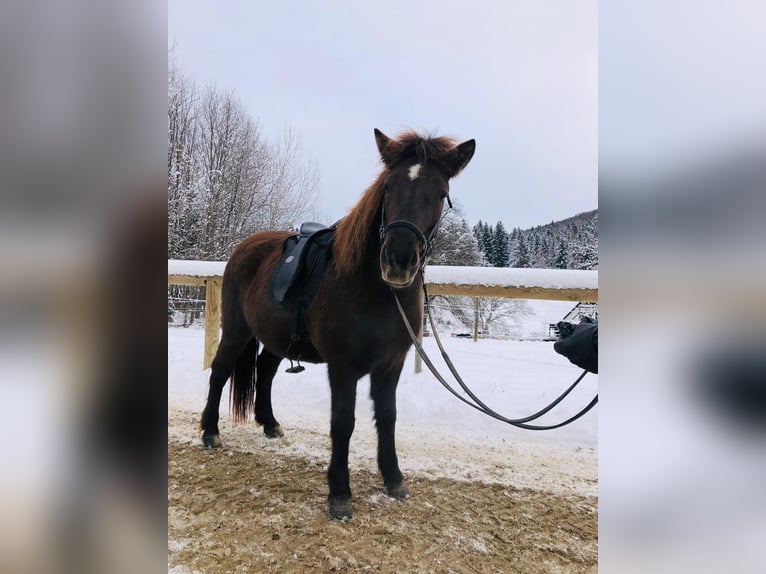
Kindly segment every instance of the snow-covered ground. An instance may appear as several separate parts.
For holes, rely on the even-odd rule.
[[[558,492],[597,495],[597,407],[574,424],[551,431],[525,431],[503,424],[467,407],[445,391],[428,370],[414,374],[414,355],[411,351],[402,374],[398,391],[397,445],[401,467],[405,473],[489,481]],[[493,409],[509,417],[525,416],[547,404],[578,376],[581,371],[553,351],[551,342],[455,339],[445,332],[441,338],[462,376],[478,396]],[[274,412],[286,433],[285,439],[244,441],[235,448],[259,448],[324,460],[329,458],[330,394],[325,365],[308,365],[302,374],[286,374],[281,367],[272,388]],[[170,411],[199,414],[205,403],[209,372],[201,369],[204,331],[196,326],[185,328],[168,327],[168,358],[169,370],[168,397]],[[357,422],[351,446],[351,466],[362,465],[375,469],[376,442],[368,377],[358,383]],[[588,374],[578,388],[540,423],[562,420],[586,405],[597,391],[597,376]],[[199,437],[194,416],[172,416],[168,434],[171,440],[197,441]],[[552,313],[551,302],[530,302],[537,312],[524,320],[537,324],[547,319],[541,315]],[[442,363],[434,340],[427,336],[423,344],[438,366]],[[221,406],[222,421],[228,420],[228,405],[225,397]],[[236,440],[222,428],[223,442]],[[571,304],[556,302],[567,311]]]

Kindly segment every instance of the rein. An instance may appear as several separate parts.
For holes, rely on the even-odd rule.
[[[457,371],[442,344],[435,326],[432,315],[426,286],[423,275],[421,274],[425,300],[432,332],[446,364],[459,385],[474,402],[465,398],[452,387],[439,372],[419,342],[415,333],[405,313],[397,294],[393,292],[396,303],[404,324],[418,353],[438,381],[454,396],[469,406],[497,420],[516,427],[528,430],[551,430],[565,426],[579,419],[594,407],[598,401],[598,395],[587,405],[577,413],[564,421],[554,425],[532,425],[528,423],[537,419],[546,414],[561,402],[579,383],[588,372],[584,370],[575,381],[560,395],[546,407],[526,417],[511,419],[503,416],[491,409],[472,392]]]
[[[385,199],[381,209],[380,239],[382,244],[386,234],[392,229],[400,227],[407,229],[414,233],[421,245],[421,264],[419,269],[426,307],[432,332],[445,362],[456,381],[471,400],[467,399],[451,386],[439,372],[419,342],[402,306],[395,289],[391,289],[403,322],[418,353],[431,372],[447,391],[472,408],[490,417],[510,425],[527,430],[551,430],[565,426],[579,419],[593,408],[598,402],[598,394],[593,398],[591,402],[574,415],[560,423],[549,425],[538,425],[528,424],[549,412],[571,393],[588,372],[584,370],[573,383],[546,407],[528,416],[514,419],[505,417],[487,406],[468,386],[461,377],[443,346],[435,326],[425,279],[425,267],[433,246],[443,215],[426,238],[417,226],[406,220],[397,220],[385,225]]]

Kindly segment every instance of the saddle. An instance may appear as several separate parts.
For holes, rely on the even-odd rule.
[[[322,274],[330,258],[336,224],[329,226],[313,222],[306,222],[301,225],[298,235],[293,235],[286,239],[283,245],[283,254],[273,273],[270,286],[271,299],[282,309],[291,309],[303,301],[307,307],[316,294]]]
[[[305,222],[300,227],[298,234],[288,237],[284,242],[282,255],[271,278],[269,292],[271,300],[279,307],[292,312],[294,316],[290,348],[302,339],[303,323],[303,315],[317,293],[322,276],[331,257],[331,250],[337,223],[329,227],[316,222]],[[292,358],[288,355],[291,365],[287,372],[299,372],[303,370],[303,366],[292,367]],[[296,359],[300,359],[299,353]]]

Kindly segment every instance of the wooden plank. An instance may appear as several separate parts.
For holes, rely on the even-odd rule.
[[[566,288],[562,289],[531,286],[496,286],[428,283],[429,294],[437,295],[483,297],[517,298],[530,299],[594,302],[598,302],[598,289],[584,289]],[[216,277],[212,276],[206,277],[187,275],[168,275],[168,284],[183,285],[204,286],[210,281],[220,281],[220,276]]]
[[[498,285],[456,284],[428,282],[429,293],[433,295],[512,298],[567,301],[578,302],[598,302],[598,289],[590,288],[564,288],[514,285],[506,286]],[[219,343],[219,336],[221,312],[221,297],[222,275],[209,275],[205,276],[173,273],[168,275],[168,284],[179,285],[206,286],[205,333],[203,364],[204,370],[211,367]],[[477,340],[478,317],[475,317],[474,340]],[[475,304],[478,308],[478,298]]]
[[[211,279],[207,281],[206,288],[205,325],[204,355],[203,360],[203,369],[210,368],[218,348],[219,342],[219,334],[221,319],[221,287],[222,281],[219,279]]]
[[[220,280],[220,277],[204,277],[188,275],[177,275],[168,275],[168,284],[173,285],[205,286],[208,281],[216,280]]]
[[[494,286],[427,283],[429,295],[485,297],[532,299],[548,300],[598,302],[598,289],[577,289],[569,288],[561,289],[553,288],[518,286]]]

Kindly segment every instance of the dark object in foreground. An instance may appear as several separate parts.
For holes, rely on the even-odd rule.
[[[761,342],[738,341],[723,348],[708,350],[696,369],[696,393],[704,402],[712,412],[722,420],[744,430],[761,432],[766,430],[766,357],[763,353]]]
[[[598,322],[588,317],[583,317],[578,325],[566,322],[558,322],[557,327],[561,336],[554,344],[554,351],[566,357],[574,364],[592,373],[598,373]]]

